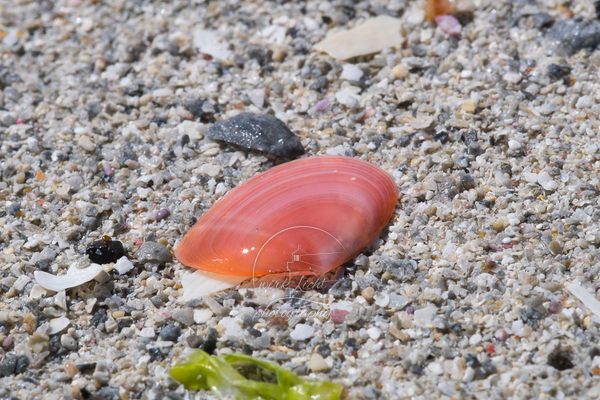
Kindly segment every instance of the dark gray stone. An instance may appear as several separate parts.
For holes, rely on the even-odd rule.
[[[246,149],[252,149],[266,152],[282,158],[294,158],[304,154],[305,151],[300,141],[292,131],[280,120],[270,115],[259,115],[247,113],[243,113],[224,121],[215,123],[209,132],[208,138],[238,145]]]
[[[533,22],[535,27],[539,29],[551,26],[555,21],[555,20],[552,16],[547,13],[541,12],[542,13],[535,14],[532,16]]]
[[[151,263],[156,264],[160,264],[168,261],[171,259],[171,255],[168,249],[164,245],[153,242],[145,242],[136,253],[136,257],[139,261]]]
[[[26,356],[22,355],[14,355],[14,354],[6,357],[0,365],[0,377],[5,377],[21,373],[25,371],[29,365],[29,360]]]
[[[169,324],[164,327],[159,335],[162,340],[165,341],[177,342],[181,334],[181,328],[178,326],[173,324]]]
[[[566,20],[560,20],[556,22],[548,32],[548,37],[556,51],[569,54],[573,54],[583,49],[593,50],[599,47],[600,41],[600,21],[585,19],[570,19]]]

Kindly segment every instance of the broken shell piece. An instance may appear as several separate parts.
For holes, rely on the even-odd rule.
[[[250,277],[223,275],[202,270],[198,270],[193,273],[188,274],[182,277],[183,296],[180,298],[185,302],[195,299],[199,299],[203,296],[207,295],[236,286]]]
[[[330,36],[313,46],[316,50],[325,52],[337,59],[342,60],[346,60],[355,57],[379,52],[383,49],[401,44],[403,38],[400,32],[401,26],[401,22],[399,19],[384,15],[370,19],[366,22],[352,29],[336,33]]]
[[[92,263],[89,267],[81,269],[77,267],[77,263],[73,263],[69,268],[65,275],[54,275],[41,271],[35,271],[34,276],[37,283],[45,289],[58,292],[66,289],[75,287],[90,281],[94,279],[103,269],[102,265]]]

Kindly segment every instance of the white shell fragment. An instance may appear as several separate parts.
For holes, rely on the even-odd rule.
[[[207,295],[236,286],[248,278],[243,276],[231,276],[218,274],[200,270],[195,271],[182,277],[183,296],[180,298],[185,302]]]
[[[114,265],[115,271],[116,269],[120,275],[124,274],[134,268],[134,266],[132,262],[125,256],[122,256]]]
[[[68,318],[64,317],[59,317],[53,319],[49,321],[49,328],[48,335],[54,335],[61,332],[62,331],[69,326],[70,322],[71,322]]]
[[[572,283],[567,286],[568,290],[577,298],[593,313],[600,318],[600,302],[590,293],[583,287],[577,283]]]
[[[232,52],[229,49],[229,43],[220,37],[216,31],[212,31],[200,29],[196,29],[193,34],[193,41],[195,46],[203,53],[211,55],[215,59],[222,61],[228,60],[232,56]]]
[[[325,52],[337,59],[342,60],[346,60],[355,57],[379,52],[383,49],[401,44],[403,38],[400,32],[401,26],[401,22],[399,19],[384,15],[370,19],[366,22],[352,29],[336,33],[328,37],[315,45],[314,48],[319,51]]]
[[[103,269],[101,265],[92,263],[86,268],[81,269],[77,267],[77,263],[73,263],[69,268],[66,274],[58,276],[41,271],[35,271],[34,276],[37,283],[45,289],[58,292],[66,289],[75,287],[90,281],[94,279]]]

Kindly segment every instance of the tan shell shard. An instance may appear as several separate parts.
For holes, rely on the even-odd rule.
[[[386,15],[383,15],[370,19],[366,22],[352,29],[336,33],[318,43],[313,47],[317,50],[325,52],[337,59],[342,60],[346,60],[355,57],[379,52],[384,49],[402,44],[403,38],[400,32],[401,26],[401,20]]]
[[[188,266],[218,274],[242,276],[261,276],[271,274],[322,274],[353,258],[378,236],[393,214],[398,198],[398,191],[394,182],[386,172],[371,163],[348,157],[324,156],[296,160],[273,168],[243,183],[220,200],[189,230],[175,250],[175,254],[179,261]]]

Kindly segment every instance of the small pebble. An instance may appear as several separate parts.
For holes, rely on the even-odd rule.
[[[162,328],[162,329],[159,336],[163,341],[166,341],[177,342],[181,334],[181,328],[178,326],[174,324],[169,324]]]
[[[136,258],[140,261],[155,264],[161,264],[170,260],[171,260],[171,254],[167,248],[167,247],[161,244],[153,242],[144,242],[135,254]]]
[[[300,341],[305,340],[313,336],[315,330],[312,326],[305,324],[297,324],[294,328],[290,335],[292,339]]]
[[[374,291],[373,287],[368,287],[364,289],[363,289],[361,293],[361,296],[366,300],[370,303],[373,299],[375,294],[375,289]]]
[[[158,222],[159,222],[163,220],[170,216],[170,211],[167,209],[161,209],[155,213],[155,221]]]
[[[327,363],[321,355],[317,353],[313,353],[311,356],[309,366],[310,370],[314,372],[320,372],[325,371],[329,369],[329,367]]]
[[[123,244],[119,241],[106,241],[102,240],[93,243],[86,248],[86,253],[92,262],[98,264],[102,264],[113,263],[120,259],[120,258],[124,256],[124,249]]]
[[[349,313],[347,310],[333,309],[330,314],[331,321],[337,324],[340,324],[344,322],[346,317]]]
[[[395,66],[392,70],[394,77],[399,78],[399,79],[404,78],[408,75],[409,71],[406,65],[400,64]]]
[[[564,307],[563,306],[560,302],[556,301],[551,301],[548,306],[548,311],[553,314],[557,314],[561,313]]]

